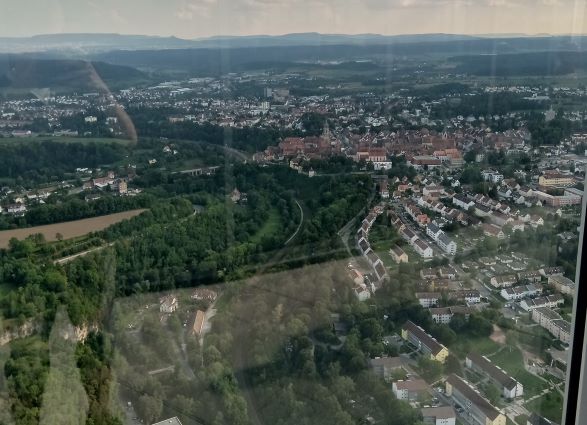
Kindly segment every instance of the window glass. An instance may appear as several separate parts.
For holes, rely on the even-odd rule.
[[[108,425],[413,424],[561,424],[570,363],[587,150],[586,103],[587,60],[583,32],[584,3],[577,1],[430,1],[234,0],[106,1],[99,3],[58,0],[51,2],[3,2],[0,18],[0,424],[80,423]],[[584,317],[575,326],[582,335]]]

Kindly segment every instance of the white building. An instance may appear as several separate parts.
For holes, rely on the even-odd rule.
[[[481,172],[482,178],[486,181],[493,183],[497,183],[501,182],[504,178],[504,176],[496,171],[490,170],[485,170]]]
[[[437,407],[427,407],[420,409],[423,417],[423,423],[431,425],[455,425],[456,421],[456,415],[454,409],[450,406],[441,406]]]
[[[441,298],[441,294],[437,292],[417,292],[415,295],[419,302],[422,307],[427,308],[436,306]]]
[[[418,401],[424,395],[428,392],[428,384],[424,380],[420,379],[413,380],[408,380],[410,381],[402,380],[392,383],[392,390],[394,394],[398,400],[411,401]]]
[[[427,235],[433,239],[437,244],[445,253],[453,255],[456,254],[457,248],[456,243],[449,238],[436,224],[432,223],[427,225],[426,230]]]
[[[414,241],[412,245],[415,250],[421,257],[426,258],[432,258],[434,254],[432,248],[424,241],[418,238]]]
[[[510,376],[502,369],[490,361],[487,357],[474,353],[469,353],[466,358],[465,364],[469,368],[484,376],[488,377],[501,391],[504,398],[508,399],[512,399],[523,396],[523,385],[519,382]]]
[[[538,296],[538,295],[542,294],[542,285],[538,284],[532,284],[528,285],[524,285],[515,287],[505,288],[500,291],[500,295],[507,301],[524,299],[525,298]]]

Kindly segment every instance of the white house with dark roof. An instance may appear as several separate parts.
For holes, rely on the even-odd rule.
[[[447,396],[452,398],[454,402],[464,409],[464,414],[470,418],[471,422],[480,425],[506,425],[506,416],[499,410],[488,402],[471,384],[454,374],[451,374],[445,382],[446,387],[445,392]]]
[[[465,363],[467,367],[478,373],[482,376],[487,376],[501,391],[503,397],[507,399],[512,399],[523,396],[523,385],[509,375],[501,368],[490,361],[487,357],[474,353],[469,353],[465,359]]]

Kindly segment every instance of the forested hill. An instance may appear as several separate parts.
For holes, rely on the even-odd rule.
[[[499,54],[553,51],[577,51],[578,48],[569,37],[538,37],[530,38],[473,39],[429,42],[422,41],[414,42],[398,42],[390,44],[369,44],[361,45],[344,43],[325,45],[299,45],[287,46],[203,48],[160,50],[144,50],[126,51],[116,50],[97,54],[92,57],[96,60],[139,68],[158,69],[170,69],[205,75],[215,75],[247,69],[256,63],[278,62],[337,61],[400,56],[438,55],[450,56]]]
[[[13,88],[17,89],[28,88],[65,88],[91,90],[98,90],[102,80],[107,86],[120,87],[127,83],[134,83],[148,79],[144,73],[128,66],[114,65],[102,62],[62,59],[41,59],[12,55],[0,55],[0,88]]]
[[[516,75],[534,75],[538,76],[553,75],[561,75],[573,73],[587,69],[587,52],[582,51],[578,52],[574,51],[546,51],[542,52],[533,52],[510,54],[467,56],[454,57],[452,60],[459,63],[456,68],[458,73],[477,75],[511,76]]]

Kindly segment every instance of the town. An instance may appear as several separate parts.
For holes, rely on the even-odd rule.
[[[144,208],[174,191],[189,190],[189,215],[173,214],[176,224],[220,207],[236,215],[258,206],[260,192],[274,187],[250,176],[264,171],[296,173],[305,187],[350,177],[367,178],[356,183],[370,192],[357,216],[335,230],[350,255],[335,263],[354,299],[353,320],[333,312],[324,331],[332,340],[321,342],[312,329],[305,343],[341,354],[350,338],[349,324],[370,313],[375,317],[382,349],[363,349],[371,357],[363,364],[395,398],[418,412],[424,423],[490,425],[554,423],[561,415],[571,329],[576,259],[587,154],[586,113],[572,104],[587,95],[583,88],[534,85],[472,86],[441,84],[419,92],[404,87],[387,93],[364,90],[348,94],[337,85],[293,72],[241,73],[217,77],[197,77],[110,92],[51,94],[39,99],[0,99],[0,143],[108,143],[131,138],[113,160],[89,166],[73,161],[67,170],[7,179],[0,192],[1,229],[11,230]],[[223,348],[218,332],[227,332],[226,304],[237,292],[230,282],[250,276],[217,254],[196,264],[207,273],[200,281],[187,276],[196,263],[159,263],[174,270],[173,285],[153,272],[134,281],[137,273],[124,278],[135,285],[118,292],[128,296],[147,288],[156,293],[121,304],[116,319],[123,344],[136,344],[146,324],[173,329],[174,338],[166,337],[174,357],[158,351],[160,342],[150,341],[149,349],[165,360],[125,367],[154,379],[178,372],[197,380],[196,364],[208,362],[221,369],[221,350],[206,350],[206,339]],[[279,245],[258,237],[248,258],[258,259],[266,246],[287,249],[303,228],[304,215],[321,204],[300,200],[302,188],[291,186],[291,199],[270,200],[284,210],[291,207],[287,239]],[[383,305],[394,305],[390,290],[406,291],[417,310],[397,314],[403,321],[386,327],[389,318]],[[104,237],[105,244],[67,248],[67,257],[53,259],[58,265],[126,241]],[[485,104],[489,96],[506,96],[512,110],[478,112],[474,102]],[[133,424],[144,410],[127,390],[125,412]],[[267,201],[274,222],[259,228],[249,224],[253,236],[287,224],[274,217],[280,210]],[[37,211],[73,202],[75,214],[51,216]],[[183,289],[196,281],[207,284],[222,282],[228,287]],[[357,408],[364,423],[385,423],[368,412]],[[210,145],[210,151],[191,151],[190,139]],[[303,343],[292,338],[284,351],[286,357]],[[320,94],[303,94],[302,86],[312,83]],[[227,178],[237,165],[247,167],[237,178]],[[297,319],[295,337],[309,324]],[[45,240],[62,243],[63,235],[50,234]],[[281,301],[269,315],[283,317]],[[214,199],[216,184],[224,198]],[[336,198],[345,188],[327,194]],[[119,263],[121,270],[136,260]],[[127,359],[134,351],[125,345]]]

